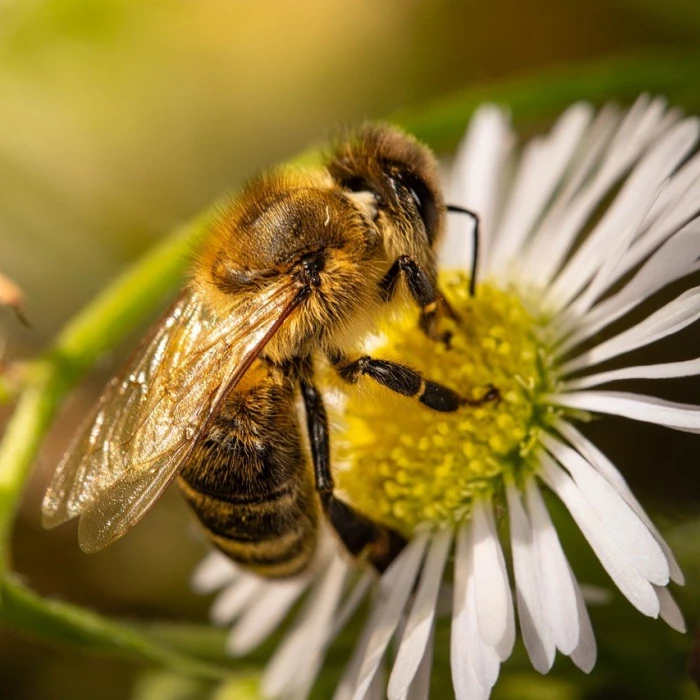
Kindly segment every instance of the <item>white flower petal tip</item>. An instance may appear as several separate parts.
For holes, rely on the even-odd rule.
[[[502,660],[508,657],[512,650],[515,638],[514,616],[511,591],[502,550],[496,529],[492,508],[490,504],[478,499],[474,504],[472,519],[471,540],[474,562],[474,588],[476,597],[477,615],[481,635],[485,643],[496,650]]]
[[[500,669],[500,660],[494,648],[488,645],[482,638],[478,621],[474,580],[474,553],[471,543],[470,526],[463,525],[458,532],[455,559],[454,601],[453,606],[450,653],[453,683],[457,698],[486,698],[497,679]]]
[[[531,478],[526,487],[526,505],[532,528],[532,536],[537,570],[536,579],[539,583],[542,600],[542,612],[549,625],[554,643],[562,653],[569,654],[576,648],[580,635],[579,617],[577,607],[577,588],[554,527],[535,481]]]
[[[450,664],[456,700],[488,700],[515,642],[515,614],[532,667],[544,675],[552,669],[558,651],[587,674],[596,666],[597,645],[586,605],[609,605],[614,590],[578,584],[546,505],[546,487],[564,505],[615,586],[637,610],[684,633],[684,618],[667,585],[685,581],[673,552],[633,494],[620,470],[574,426],[582,412],[621,417],[700,434],[700,407],[604,386],[641,378],[657,387],[663,378],[700,376],[700,358],[669,357],[668,362],[644,365],[623,362],[628,353],[673,336],[700,320],[700,287],[688,289],[642,318],[639,312],[671,284],[677,285],[700,269],[700,154],[692,155],[700,134],[700,121],[668,109],[664,100],[644,95],[627,111],[608,105],[596,113],[586,102],[570,106],[549,132],[518,149],[507,111],[488,104],[477,110],[453,160],[444,190],[447,202],[473,210],[480,217],[479,279],[484,291],[471,300],[470,347],[489,346],[489,362],[465,362],[490,369],[494,376],[522,380],[514,391],[525,389],[523,402],[544,420],[519,432],[500,414],[494,440],[484,439],[488,459],[472,458],[474,444],[445,421],[434,445],[443,446],[458,434],[453,462],[460,468],[454,483],[440,475],[453,502],[465,499],[441,521],[436,514],[446,511],[431,489],[410,488],[389,471],[391,486],[377,498],[386,508],[376,521],[410,511],[416,519],[397,530],[416,533],[383,575],[357,574],[353,562],[331,547],[307,575],[295,581],[273,582],[255,577],[218,554],[208,557],[193,575],[193,588],[204,593],[221,590],[211,610],[212,621],[231,626],[227,651],[240,656],[261,643],[300,600],[300,611],[265,671],[261,688],[267,698],[308,698],[329,645],[366,596],[370,602],[369,614],[333,700],[426,700],[429,692],[437,615],[451,614]],[[463,273],[471,269],[473,220],[450,216],[438,263]],[[487,338],[475,332],[480,303],[488,320],[493,309],[483,301],[491,293],[509,309],[521,302],[527,331],[507,343],[503,323]],[[495,355],[516,349],[542,361],[540,374],[497,369]],[[417,474],[427,464],[416,435],[399,433],[402,458],[381,457],[391,468],[394,458],[407,480],[406,458],[415,446]],[[504,466],[498,461],[504,434],[527,434]],[[509,530],[512,582],[497,526],[503,516]],[[338,394],[338,414],[362,418],[350,412],[351,398]],[[526,333],[543,341],[531,352],[521,351]],[[446,271],[441,288],[457,297],[468,285],[447,289],[452,274]],[[389,330],[374,338],[378,356],[388,344]],[[409,500],[422,491],[432,499],[418,505]],[[343,497],[353,502],[353,493],[343,484]],[[506,506],[493,498],[505,491]]]
[[[231,583],[237,575],[239,568],[227,557],[215,550],[207,555],[200,563],[193,572],[190,583],[193,590],[199,594],[207,594],[215,592],[227,584]]]
[[[683,634],[687,632],[686,624],[681,611],[668,589],[664,587],[656,587],[656,591],[660,604],[660,617],[674,630]]]
[[[573,663],[581,670],[586,673],[590,673],[595,666],[597,655],[597,647],[593,630],[581,590],[576,585],[576,594],[580,631],[578,644],[570,656]]]
[[[669,582],[670,572],[668,562],[658,541],[640,518],[624,500],[617,490],[584,459],[579,453],[550,436],[544,435],[541,440],[553,456],[567,469],[580,491],[593,509],[610,536],[626,555],[634,567],[649,581],[657,585],[665,585]]]
[[[234,656],[240,656],[248,653],[254,649],[274,631],[292,606],[307,587],[307,582],[302,579],[294,579],[289,581],[285,581],[275,586],[260,586],[258,595],[249,605],[233,628],[228,638],[226,647],[228,652]]]
[[[256,577],[251,575],[243,575],[240,581],[230,586],[217,596],[210,611],[210,619],[214,625],[223,626],[231,624],[254,598],[265,588],[265,584]]]

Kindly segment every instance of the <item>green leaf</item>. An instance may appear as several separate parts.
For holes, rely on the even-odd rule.
[[[142,673],[137,680],[131,693],[130,700],[211,700],[212,690],[212,683],[193,679],[185,679],[180,675],[169,671],[152,669]]]
[[[82,608],[62,602],[42,598],[14,579],[8,578],[2,586],[3,597],[0,612],[0,621],[8,627],[29,636],[71,647],[77,651],[113,656],[161,666],[185,676],[206,680],[218,680],[226,678],[229,672],[223,668],[182,653],[137,631],[134,627],[109,620]]]
[[[259,676],[254,674],[239,675],[223,683],[212,695],[210,700],[259,700],[262,696],[259,690]]]
[[[610,57],[590,62],[556,67],[545,71],[490,83],[481,87],[471,87],[462,92],[438,99],[419,110],[395,115],[392,121],[398,122],[438,151],[452,149],[463,133],[467,119],[479,105],[485,102],[493,102],[504,105],[511,111],[516,124],[552,118],[573,102],[585,100],[597,105],[610,100],[631,102],[641,93],[661,94],[679,106],[693,110],[700,110],[700,93],[697,89],[697,77],[700,73],[700,53],[686,51],[673,53],[651,53]]]

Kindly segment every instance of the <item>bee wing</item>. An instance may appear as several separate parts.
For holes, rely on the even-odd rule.
[[[43,502],[43,522],[46,527],[53,527],[80,515],[79,540],[83,551],[97,551],[124,534],[142,518],[174,478],[221,401],[236,384],[282,323],[304,298],[298,287],[285,280],[260,295],[240,301],[224,318],[217,318],[194,289],[186,291],[157,325],[120,374],[111,381],[85,425],[59,464]]]

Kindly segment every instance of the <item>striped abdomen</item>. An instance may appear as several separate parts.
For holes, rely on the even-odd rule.
[[[263,576],[274,577],[290,576],[304,569],[315,551],[318,525],[318,502],[308,461],[302,445],[295,411],[292,383],[282,372],[259,361],[251,368],[195,447],[179,478],[181,489],[215,545],[234,560]]]

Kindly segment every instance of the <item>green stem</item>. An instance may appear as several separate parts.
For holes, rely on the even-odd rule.
[[[640,93],[659,94],[687,109],[700,110],[700,93],[697,89],[697,77],[700,71],[700,53],[666,51],[609,57],[587,62],[556,67],[535,73],[501,80],[436,99],[419,110],[396,114],[391,121],[395,121],[439,151],[452,149],[463,133],[467,119],[479,105],[488,102],[503,104],[511,113],[516,124],[552,118],[575,101],[585,100],[598,105],[609,100],[632,102]]]
[[[182,653],[161,642],[155,640],[127,625],[110,620],[79,607],[58,601],[51,601],[41,597],[10,577],[3,583],[3,604],[0,610],[0,620],[10,628],[15,628],[26,634],[46,641],[68,645],[79,651],[94,653],[155,664],[172,670],[178,674],[205,680],[220,680],[229,675],[229,671],[217,665],[205,662]]]

